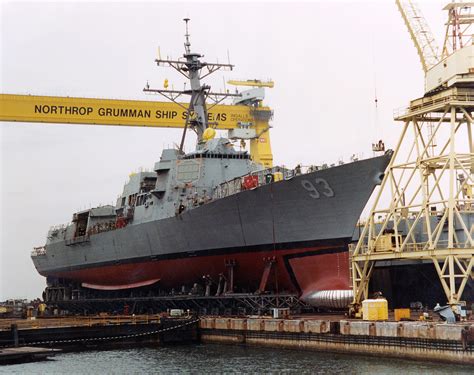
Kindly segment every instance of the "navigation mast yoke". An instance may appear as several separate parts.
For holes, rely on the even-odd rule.
[[[210,93],[210,85],[201,85],[201,80],[209,75],[222,68],[228,68],[232,71],[233,65],[229,64],[207,63],[200,60],[204,56],[200,54],[191,52],[191,47],[189,29],[189,18],[184,18],[186,31],[184,44],[185,50],[184,59],[172,60],[167,59],[165,60],[159,59],[155,60],[158,66],[171,66],[190,81],[190,89],[181,91],[162,89],[150,89],[148,86],[142,91],[147,92],[159,93],[176,104],[183,105],[175,100],[184,94],[191,95],[189,104],[186,110],[186,120],[180,146],[180,151],[183,150],[186,132],[189,127],[196,132],[198,146],[204,144],[203,137],[204,131],[209,127],[208,116],[208,111],[205,100],[211,97],[216,105],[233,94],[226,94]],[[207,67],[207,72],[201,72],[204,67]]]

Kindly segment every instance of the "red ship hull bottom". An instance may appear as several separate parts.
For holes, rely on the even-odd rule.
[[[158,282],[159,288],[166,290],[180,290],[181,286],[191,287],[196,283],[203,284],[203,276],[209,276],[214,282],[218,281],[221,274],[229,277],[228,263],[235,264],[233,272],[234,291],[252,293],[258,289],[269,260],[274,259],[266,284],[265,290],[280,293],[295,293],[303,296],[313,292],[322,290],[349,289],[349,270],[347,246],[338,245],[278,250],[236,252],[229,254],[198,256],[189,256],[183,258],[152,260],[134,263],[115,264],[60,272],[49,273],[45,276],[68,279],[80,283],[85,287],[102,290],[112,290],[133,288]]]

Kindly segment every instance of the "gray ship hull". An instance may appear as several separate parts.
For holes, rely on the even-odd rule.
[[[298,272],[312,273],[311,269],[301,271],[296,263],[306,256],[321,255],[321,261],[307,261],[322,269],[313,278],[318,280],[335,267],[336,278],[331,285],[335,287],[348,287],[348,271],[343,269],[347,262],[347,244],[351,239],[357,221],[375,186],[381,182],[384,171],[389,162],[391,154],[321,170],[240,192],[205,204],[199,207],[165,219],[142,223],[69,241],[58,241],[47,245],[45,254],[32,256],[37,271],[43,276],[68,279],[88,287],[98,289],[117,289],[135,287],[158,282],[167,287],[178,287],[184,284],[197,282],[204,275],[215,277],[224,272],[229,259],[240,260],[237,276],[250,290],[258,283],[265,266],[262,258],[273,257],[277,264],[279,289],[304,293],[308,286],[307,276],[299,277]]]

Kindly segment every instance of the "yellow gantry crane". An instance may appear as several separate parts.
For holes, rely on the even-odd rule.
[[[0,94],[0,121],[39,123],[81,124],[92,125],[168,128],[185,128],[187,112],[185,103],[162,102],[156,101],[125,100],[67,97]],[[208,111],[209,124],[220,130],[228,130],[230,139],[250,140],[250,153],[253,160],[267,168],[272,167],[273,160],[272,156],[269,131],[269,121],[272,116],[272,110],[266,106],[228,105],[219,104],[209,106]]]

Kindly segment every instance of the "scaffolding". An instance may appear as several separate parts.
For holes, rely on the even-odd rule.
[[[273,308],[285,308],[294,313],[299,314],[303,312],[315,312],[315,308],[300,300],[297,295],[289,294],[240,294],[236,293],[218,296],[189,295],[128,297],[114,298],[81,298],[57,301],[52,304],[60,309],[73,313],[84,313],[91,314],[103,312],[116,313],[127,309],[130,314],[152,313],[165,312],[170,309],[180,309],[193,311],[201,315],[261,315],[271,313]]]
[[[369,281],[377,261],[417,260],[432,261],[437,272],[448,302],[452,307],[459,306],[466,284],[474,278],[474,202],[473,197],[474,175],[474,146],[472,134],[472,113],[474,109],[474,88],[466,86],[447,89],[437,94],[413,100],[408,108],[395,114],[395,120],[404,122],[401,135],[357,245],[351,249],[351,268],[354,297],[350,310],[353,315],[359,311],[362,300],[369,298]]]

